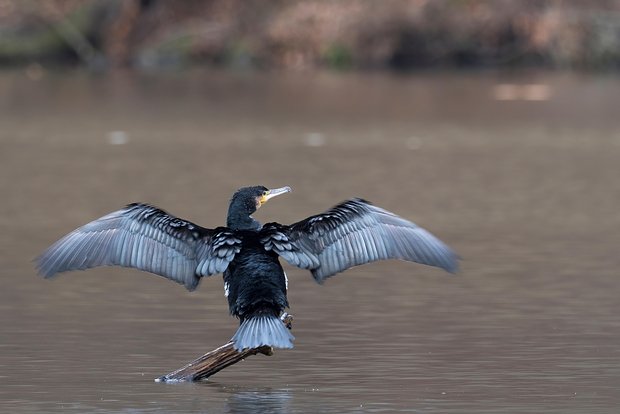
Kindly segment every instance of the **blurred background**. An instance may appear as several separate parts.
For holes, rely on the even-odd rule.
[[[488,1],[356,0],[326,1],[0,0],[0,412],[199,412],[203,413],[376,412],[470,413],[475,412],[615,413],[620,405],[620,257],[620,119],[620,1]],[[293,187],[293,192],[268,204],[255,215],[259,221],[295,222],[353,196],[363,197],[430,230],[463,256],[462,271],[455,277],[425,266],[391,261],[358,267],[316,286],[308,272],[286,266],[297,347],[270,357],[255,356],[199,384],[164,385],[151,381],[229,340],[238,323],[229,316],[220,275],[204,281],[192,294],[162,278],[127,269],[105,268],[67,274],[48,282],[38,277],[31,260],[62,235],[129,202],[144,201],[209,228],[224,224],[229,197],[240,186]]]
[[[617,68],[620,63],[618,2],[613,0],[569,1],[488,1],[460,0],[451,1],[395,0],[376,2],[363,0],[327,1],[260,1],[220,0],[169,2],[158,0],[57,0],[53,1],[3,0],[0,4],[0,59],[5,65],[41,62],[60,64],[79,64],[99,69],[125,67],[146,69],[179,68],[194,64],[240,67],[292,69],[345,68],[411,69],[431,66],[480,67],[544,66],[558,68]]]

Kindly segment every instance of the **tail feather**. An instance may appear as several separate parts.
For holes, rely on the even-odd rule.
[[[251,349],[266,345],[276,348],[293,348],[293,343],[294,337],[280,320],[279,318],[271,315],[259,315],[245,320],[241,325],[233,337],[234,348],[239,351],[246,349]]]

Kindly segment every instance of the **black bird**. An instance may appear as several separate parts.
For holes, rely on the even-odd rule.
[[[74,230],[51,246],[36,260],[39,273],[47,279],[61,272],[105,265],[116,265],[135,268],[160,275],[182,284],[190,291],[195,289],[203,277],[223,272],[225,293],[228,299],[230,313],[240,319],[240,326],[233,338],[237,351],[267,345],[277,348],[292,348],[294,338],[278,318],[287,306],[287,279],[279,260],[279,255],[292,265],[309,270],[318,283],[351,267],[382,259],[400,259],[440,267],[451,273],[457,270],[458,256],[435,236],[413,223],[361,199],[352,199],[341,203],[323,213],[305,219],[291,225],[272,223],[262,225],[250,215],[271,198],[292,191],[288,186],[270,190],[262,186],[239,188],[230,201],[226,227],[208,229],[170,215],[155,207],[140,203],[131,204]]]

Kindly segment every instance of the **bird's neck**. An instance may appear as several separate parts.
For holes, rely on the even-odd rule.
[[[231,208],[228,213],[227,220],[227,227],[234,230],[257,230],[261,228],[261,224],[246,212],[238,210]]]

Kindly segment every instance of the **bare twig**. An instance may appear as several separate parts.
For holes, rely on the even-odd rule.
[[[97,62],[101,60],[101,53],[81,31],[72,23],[70,19],[62,15],[54,2],[42,2],[43,6],[53,15],[59,20],[51,26],[84,63],[92,67],[96,66]]]

